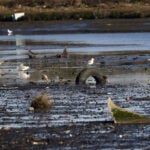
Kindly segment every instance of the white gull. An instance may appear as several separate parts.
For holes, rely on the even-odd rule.
[[[24,64],[20,64],[19,66],[19,70],[22,71],[28,70],[29,68],[29,66],[25,66]]]
[[[88,65],[90,65],[94,64],[94,58],[92,58],[88,61]]]
[[[13,31],[9,29],[7,29],[8,35],[12,35],[13,33]]]

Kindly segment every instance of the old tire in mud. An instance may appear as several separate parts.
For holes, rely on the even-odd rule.
[[[80,72],[76,78],[76,84],[81,85],[85,84],[86,83],[86,79],[91,76],[95,79],[97,85],[105,85],[107,82],[107,77],[101,74],[100,70],[95,68],[88,68],[84,69]]]

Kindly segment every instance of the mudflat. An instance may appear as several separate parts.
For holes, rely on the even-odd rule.
[[[2,70],[0,78],[0,112],[1,116],[0,121],[0,149],[5,150],[10,149],[130,149],[132,146],[132,149],[150,149],[149,134],[150,131],[149,124],[142,124],[118,125],[114,123],[108,110],[107,103],[108,96],[115,101],[114,102],[119,106],[150,117],[150,106],[149,104],[150,96],[149,92],[150,88],[150,71],[149,67],[150,61],[150,51],[135,51],[103,52],[99,54],[86,55],[78,54],[70,54],[68,58],[63,58],[57,55],[50,56],[48,52],[46,58],[44,53],[38,54],[36,58],[30,58],[15,60],[6,60],[1,62],[1,70]],[[94,68],[99,70],[101,74],[107,76],[109,81],[107,84],[94,86],[88,85],[76,85],[75,80],[79,72],[85,68]],[[30,111],[29,108],[34,96],[39,93],[46,93],[51,97],[49,99],[52,103],[52,107],[47,110],[40,110]],[[149,21],[144,22],[138,19],[134,25],[126,26],[119,31],[123,31],[149,31],[149,29],[145,27]],[[95,31],[106,31],[107,27],[101,29],[101,24],[106,25],[109,20],[104,21],[99,20],[84,22],[88,24],[86,32],[92,31],[91,27],[94,23]],[[18,70],[12,73],[12,71],[17,65],[22,63],[29,66],[31,68],[26,72],[26,76],[21,76],[24,71]],[[87,62],[91,57],[95,57],[95,63],[91,66],[87,66]],[[47,75],[50,80],[44,80],[41,78],[43,74]],[[117,26],[115,30],[113,26],[110,32],[117,31],[119,32]],[[21,25],[19,21],[15,26],[18,27]],[[74,32],[80,32],[79,28],[78,30]],[[98,26],[96,30],[96,22]],[[133,28],[136,23],[136,28]],[[11,24],[13,27],[13,23],[8,23]],[[90,31],[88,28],[90,25]],[[140,26],[137,25],[139,22]],[[122,22],[121,20],[117,22]],[[74,21],[69,22],[74,23]]]

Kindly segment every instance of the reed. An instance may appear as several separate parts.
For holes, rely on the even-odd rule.
[[[19,1],[10,0],[4,1],[5,0],[0,0],[0,21],[12,21],[11,15],[15,12],[22,11],[26,14],[24,18],[23,18],[19,20],[33,21],[37,21],[42,20],[46,21],[51,20],[60,20],[81,19],[91,19],[112,18],[141,18],[150,17],[150,1],[144,0],[143,1],[139,0],[130,0],[127,2],[124,0],[118,1],[116,0],[115,2],[111,0],[104,1],[102,0],[101,3],[97,1],[92,1],[92,3],[88,0],[77,0],[71,0],[73,1],[68,0],[62,1],[64,0],[47,0],[43,2],[44,1],[38,0],[24,0],[21,4],[21,0]]]

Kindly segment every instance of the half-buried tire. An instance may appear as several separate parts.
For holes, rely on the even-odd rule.
[[[88,68],[84,69],[80,72],[76,78],[76,84],[81,85],[85,84],[86,83],[86,79],[91,76],[95,79],[97,85],[105,85],[107,82],[107,77],[102,75],[99,69],[93,68]]]

